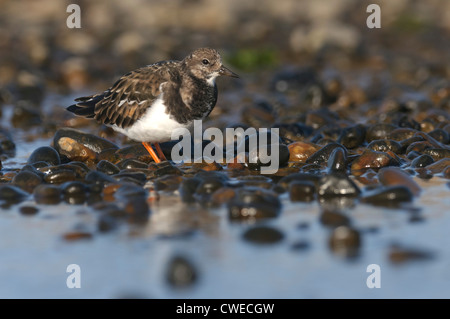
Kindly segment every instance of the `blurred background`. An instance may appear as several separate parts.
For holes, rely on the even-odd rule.
[[[413,0],[381,1],[337,0],[332,1],[316,0],[246,0],[184,0],[162,1],[131,0],[63,1],[48,0],[32,1],[12,1],[2,0],[0,15],[0,84],[3,101],[8,96],[14,100],[31,99],[38,104],[47,88],[60,93],[86,89],[90,91],[103,90],[118,76],[138,67],[166,59],[181,59],[193,49],[204,46],[214,47],[222,53],[227,64],[237,72],[253,75],[290,65],[331,66],[341,71],[363,67],[374,68],[390,68],[394,75],[405,82],[411,82],[435,73],[446,77],[449,73],[450,0],[417,1]],[[366,26],[367,6],[371,3],[379,4],[381,9],[381,29],[370,29]],[[66,20],[70,14],[65,11],[72,2],[81,7],[81,29],[68,29]]]

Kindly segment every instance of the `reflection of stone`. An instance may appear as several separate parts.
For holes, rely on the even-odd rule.
[[[361,240],[360,235],[358,231],[348,226],[339,226],[333,230],[329,238],[329,246],[333,253],[339,256],[343,257],[350,258],[358,256],[359,250],[361,244]]]

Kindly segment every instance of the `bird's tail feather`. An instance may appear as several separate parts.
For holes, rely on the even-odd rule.
[[[103,96],[101,95],[94,95],[92,96],[84,97],[76,99],[78,103],[71,105],[65,109],[79,116],[82,116],[88,118],[93,118],[95,115],[95,106],[97,102],[101,100]]]
[[[95,106],[81,106],[78,104],[74,104],[66,108],[69,111],[79,116],[81,116],[89,118],[93,118],[95,115]]]

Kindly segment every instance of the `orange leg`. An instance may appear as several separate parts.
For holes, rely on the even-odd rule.
[[[160,143],[154,143],[154,145],[159,157],[162,161],[166,161],[167,160],[159,144]]]
[[[156,163],[160,163],[161,161],[158,157],[155,152],[151,146],[151,144],[146,142],[142,142],[143,145],[149,153],[155,162]]]

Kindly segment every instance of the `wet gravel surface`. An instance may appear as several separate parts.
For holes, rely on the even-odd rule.
[[[121,145],[120,135],[105,139],[89,132],[99,128],[89,124],[82,129],[58,128],[52,135],[20,130],[11,125],[4,135],[3,144],[10,145],[11,152],[3,151],[0,196],[2,211],[0,227],[3,235],[1,261],[2,297],[67,297],[222,298],[237,297],[280,298],[367,297],[372,298],[419,297],[446,297],[449,291],[444,277],[450,250],[441,244],[450,222],[446,209],[450,203],[448,197],[448,116],[440,116],[441,121],[429,121],[425,130],[409,115],[399,117],[416,128],[400,126],[395,118],[384,121],[354,124],[327,110],[306,112],[305,121],[280,125],[280,147],[286,148],[282,167],[273,175],[261,175],[259,164],[237,163],[154,163],[140,144]],[[81,266],[83,289],[68,289],[65,285],[67,266],[73,263]],[[369,289],[366,284],[369,264],[379,264],[382,271],[382,289]],[[333,116],[328,128],[307,120],[313,116],[319,122]],[[172,142],[161,145],[169,158]],[[5,119],[14,110],[7,106]],[[342,128],[333,123],[342,119]],[[232,288],[239,283],[239,291]],[[426,113],[438,112],[437,108]]]
[[[0,298],[449,298],[449,268],[450,256],[447,234],[450,227],[450,96],[448,31],[440,14],[439,27],[399,15],[385,29],[370,33],[355,14],[360,5],[341,5],[349,25],[338,23],[341,14],[330,7],[328,11],[315,1],[305,1],[305,15],[328,12],[329,26],[323,38],[300,25],[288,21],[274,33],[270,26],[300,13],[283,4],[270,17],[258,11],[253,24],[247,24],[243,11],[241,24],[215,18],[210,6],[205,24],[195,25],[183,43],[168,42],[162,33],[183,39],[182,32],[155,18],[135,26],[109,24],[92,13],[85,28],[92,31],[74,35],[63,28],[52,28],[53,32],[33,32],[8,17],[8,13],[24,11],[20,5],[9,5],[0,21],[3,47],[17,49],[0,51],[0,98]],[[217,46],[232,69],[241,75],[241,81],[218,80],[219,101],[203,127],[277,129],[261,148],[250,148],[252,136],[222,143],[224,157],[232,146],[232,163],[202,161],[178,164],[170,160],[175,141],[160,144],[168,160],[156,165],[143,147],[90,120],[75,117],[64,109],[76,98],[104,90],[113,76],[161,58],[181,57],[194,42],[195,46]],[[279,152],[280,169],[274,174],[261,174],[266,149]],[[69,289],[66,284],[70,264],[78,264],[81,270],[81,289]],[[375,264],[381,268],[381,289],[367,286],[368,266]],[[160,33],[151,34],[166,49],[157,49],[140,38],[159,23]],[[35,22],[43,27],[54,11],[36,12]],[[191,144],[211,149],[213,141],[196,139]],[[246,150],[244,164],[235,157],[240,146]],[[278,53],[260,43],[280,44]],[[220,35],[212,43],[206,40],[210,31]],[[103,1],[85,8],[102,11]],[[385,9],[386,15],[396,17],[395,8]],[[224,7],[219,17],[231,14]],[[264,1],[265,13],[272,6]],[[168,19],[162,9],[160,20]],[[231,37],[220,29],[240,36]],[[16,33],[2,32],[13,28]]]

